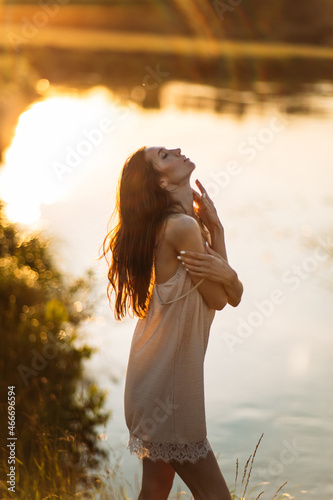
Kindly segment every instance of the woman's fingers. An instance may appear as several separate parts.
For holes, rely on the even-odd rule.
[[[195,180],[197,187],[198,185],[199,191],[200,189],[201,196],[197,193],[196,193],[200,198],[201,199],[208,200],[210,199],[205,188],[204,187],[198,179]]]
[[[215,257],[211,255],[194,252],[186,251],[186,253],[181,255],[177,257],[182,263],[188,271],[192,272],[200,273],[200,275],[205,275],[206,277],[211,274],[212,270],[216,265],[216,263],[214,267],[214,261]]]
[[[214,257],[221,259],[219,260],[223,259],[220,254],[219,254],[210,247],[207,244],[206,248],[209,255],[216,256]]]
[[[203,185],[201,183],[197,178],[195,181],[195,182],[199,189],[202,195],[203,194],[205,193],[207,197],[207,192]]]
[[[197,179],[195,180],[196,184],[198,187],[202,195],[202,198],[208,201],[212,204],[214,204],[213,203],[206,190],[199,180]]]
[[[207,261],[205,261],[202,259],[195,259],[188,257],[183,257],[182,255],[181,259],[179,259],[185,266],[202,267],[206,265],[207,265]]]
[[[206,249],[208,253],[202,253],[190,251],[181,251],[179,256],[181,259],[186,258],[191,258],[200,261],[211,261],[213,256],[219,259],[223,258],[215,251],[210,247],[206,244]]]
[[[193,276],[207,278],[207,273],[201,270],[194,270],[189,268],[185,268],[187,269],[185,270]]]
[[[215,271],[210,266],[207,262],[201,263],[200,265],[196,264],[191,264],[184,262],[183,263],[186,270],[191,276],[195,276],[201,278],[205,278],[209,280],[215,281],[219,281],[219,273]]]
[[[201,201],[201,197],[199,193],[193,189],[192,188],[193,197],[196,202],[200,202]]]
[[[208,223],[210,218],[216,218],[216,210],[213,202],[208,195],[206,190],[199,180],[196,178],[196,183],[201,193],[201,196],[196,190],[192,189],[194,201],[198,204],[199,208],[201,211],[203,216],[207,219],[206,222]]]
[[[214,254],[203,254],[196,252],[186,251],[182,251],[180,255],[177,257],[182,263],[188,272],[192,275],[198,277],[205,278],[209,280],[220,282],[221,280],[221,275],[226,272],[226,268],[225,263],[222,258],[217,255],[213,250]]]
[[[209,277],[211,273],[208,265],[200,265],[186,262],[182,262],[187,271],[194,275],[198,276],[202,276]]]
[[[207,260],[207,258],[210,259],[209,255],[208,255],[204,253],[189,251],[181,251],[180,254],[181,259],[186,258],[190,258],[198,260]]]

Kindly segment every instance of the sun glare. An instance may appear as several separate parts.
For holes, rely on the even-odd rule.
[[[3,166],[0,172],[0,195],[6,204],[6,213],[10,220],[27,224],[36,223],[41,216],[41,204],[53,204],[68,192],[73,181],[73,173],[75,169],[75,176],[82,174],[87,165],[91,165],[105,136],[112,130],[113,124],[119,115],[119,106],[113,102],[107,90],[103,88],[97,88],[82,96],[56,93],[30,106],[20,117],[10,146],[5,153]]]

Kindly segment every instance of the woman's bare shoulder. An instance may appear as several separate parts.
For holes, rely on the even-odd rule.
[[[200,232],[199,226],[196,220],[192,217],[186,214],[180,214],[173,214],[167,218],[165,229],[165,239],[168,241],[173,241],[186,233]]]

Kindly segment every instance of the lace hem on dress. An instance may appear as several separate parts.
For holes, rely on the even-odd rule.
[[[187,461],[193,463],[197,462],[200,458],[205,458],[211,449],[211,446],[207,438],[199,442],[186,444],[160,443],[152,443],[143,441],[139,438],[132,435],[129,439],[127,447],[131,454],[137,455],[139,459],[148,458],[154,462],[160,460],[165,462],[169,462],[174,460],[178,462],[183,463]]]

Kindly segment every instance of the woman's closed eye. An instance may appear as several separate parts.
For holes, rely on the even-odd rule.
[[[165,159],[167,157],[168,153],[167,152],[163,152],[162,155],[162,159]]]

